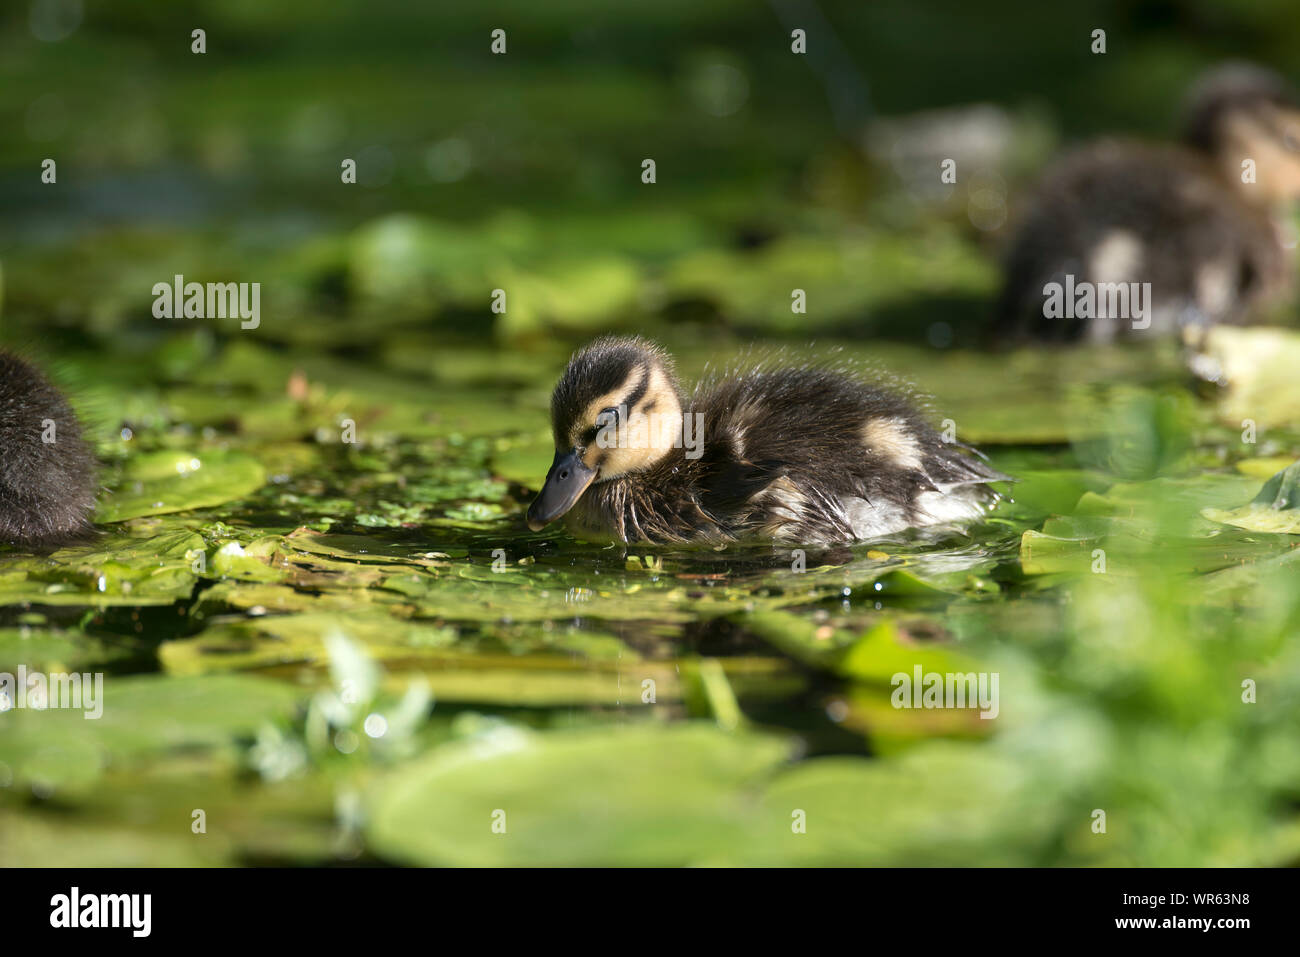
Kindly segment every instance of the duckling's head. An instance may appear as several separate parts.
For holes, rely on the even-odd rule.
[[[526,514],[529,527],[536,531],[568,512],[592,483],[606,481],[653,466],[681,444],[682,402],[670,354],[640,337],[604,337],[575,354],[552,394],[551,411],[556,453],[544,485]]]
[[[1259,206],[1271,206],[1300,199],[1300,103],[1289,83],[1280,75],[1252,64],[1233,62],[1210,71],[1198,81],[1189,98],[1185,136],[1189,144],[1211,156],[1245,199]],[[1252,175],[1247,175],[1246,160],[1252,160]]]

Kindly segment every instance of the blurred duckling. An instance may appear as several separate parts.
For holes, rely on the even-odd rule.
[[[95,504],[96,470],[93,454],[81,436],[78,420],[62,394],[32,365],[7,352],[0,351],[0,543],[45,550],[84,537],[91,531],[90,514]]]
[[[1009,246],[1000,316],[1001,333],[1012,339],[1111,341],[1125,335],[1165,334],[1246,320],[1254,308],[1290,293],[1291,266],[1280,222],[1300,194],[1300,110],[1288,84],[1275,73],[1245,64],[1229,64],[1208,73],[1191,92],[1183,146],[1151,146],[1107,140],[1068,156],[1046,174]],[[1095,296],[1094,304],[1082,309],[1047,305],[1050,297],[1077,291]],[[1140,314],[1133,298],[1149,293]]]
[[[562,515],[578,537],[626,542],[719,544],[747,538],[816,545],[872,538],[912,528],[979,519],[999,497],[988,483],[1007,479],[967,446],[945,441],[904,396],[866,384],[847,372],[811,365],[785,366],[771,360],[725,372],[685,395],[679,386],[670,354],[642,338],[604,337],[575,354],[553,392],[551,410],[556,453],[543,487],[526,514],[530,529],[539,530]]]

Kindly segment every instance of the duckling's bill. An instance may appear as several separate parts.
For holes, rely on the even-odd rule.
[[[570,510],[599,474],[599,469],[589,467],[582,459],[577,448],[566,451],[557,450],[543,487],[527,512],[527,522],[530,529],[538,531]]]

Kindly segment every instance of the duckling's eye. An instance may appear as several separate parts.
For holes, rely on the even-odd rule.
[[[600,411],[596,417],[596,425],[588,428],[582,435],[582,442],[584,446],[588,446],[599,438],[602,431],[613,429],[617,429],[619,421],[619,413],[617,408],[610,407]]]

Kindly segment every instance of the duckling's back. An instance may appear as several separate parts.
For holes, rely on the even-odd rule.
[[[908,528],[978,518],[997,496],[986,483],[1007,479],[960,443],[946,442],[907,397],[894,390],[871,387],[853,375],[831,369],[798,367],[756,370],[724,378],[697,388],[689,409],[704,416],[705,452],[696,470],[696,486],[701,504],[737,537],[753,534],[784,541],[813,544],[872,538]]]
[[[95,470],[94,458],[82,437],[77,419],[63,396],[31,365],[10,354],[0,351],[0,543],[45,548],[72,540],[90,531],[89,515],[94,506]]]
[[[1183,326],[1241,321],[1253,304],[1281,290],[1287,281],[1284,255],[1268,215],[1247,205],[1201,156],[1186,150],[1109,142],[1079,152],[1063,160],[1043,181],[1032,198],[1008,250],[999,320],[1005,336],[1069,341],[1084,338],[1105,342],[1146,326],[1149,333],[1172,332]],[[1045,308],[1048,283],[1081,290],[1083,285],[1150,283],[1149,316],[1049,316]]]

